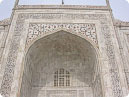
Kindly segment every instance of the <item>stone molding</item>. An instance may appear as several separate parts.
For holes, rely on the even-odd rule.
[[[5,19],[1,21],[0,22],[0,26],[5,26],[10,25],[10,18],[6,19]]]
[[[93,6],[79,5],[17,5],[15,9],[70,9],[83,10],[109,10],[109,8],[106,6]],[[112,9],[110,9],[110,10],[111,10]]]
[[[120,20],[115,20],[115,26],[120,27],[124,27],[122,26],[126,27],[129,27],[129,22],[125,22]]]

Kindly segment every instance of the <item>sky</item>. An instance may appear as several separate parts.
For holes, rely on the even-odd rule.
[[[129,0],[110,0],[111,7],[113,11],[113,14],[115,18],[123,21],[128,21],[129,23]],[[0,20],[2,20],[10,17],[11,15],[12,9],[14,5],[15,1],[16,0],[0,0]],[[66,6],[67,5],[106,5],[105,0],[64,0]],[[48,5],[52,4],[56,5],[54,4],[60,5],[62,0],[20,0],[19,5],[24,5],[22,4],[26,5],[28,4],[32,5],[36,4],[34,5],[39,4],[44,4]]]

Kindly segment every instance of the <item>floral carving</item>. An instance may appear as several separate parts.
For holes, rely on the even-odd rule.
[[[66,29],[76,33],[79,34],[83,35],[90,39],[96,44],[97,44],[97,40],[96,29],[95,24],[55,24],[57,23],[53,24],[49,24],[35,23],[31,23],[29,26],[28,38],[27,39],[27,44],[29,44],[29,42],[30,42],[40,35],[45,34],[49,32],[51,32],[55,31],[59,29]]]
[[[109,62],[110,72],[111,78],[112,86],[114,97],[123,97],[121,86],[120,81],[119,75],[118,66],[116,62],[114,48],[111,37],[110,30],[108,26],[109,25],[104,24],[101,29],[102,29],[102,31],[104,34],[106,49],[106,50]]]

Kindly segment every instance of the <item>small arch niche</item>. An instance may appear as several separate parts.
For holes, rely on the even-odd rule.
[[[93,46],[86,40],[76,35],[74,35],[68,32],[62,31],[60,31],[53,34],[44,37],[36,41],[29,49],[26,55],[25,60],[24,69],[23,73],[21,86],[20,97],[66,97],[64,96],[71,97],[102,97],[102,91],[100,77],[98,71],[97,73],[97,68],[99,68],[97,64],[97,55],[95,50]]]

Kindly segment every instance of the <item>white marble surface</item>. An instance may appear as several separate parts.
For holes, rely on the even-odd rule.
[[[43,84],[45,82],[41,76],[42,75],[46,76],[51,82],[52,78],[50,73],[55,71],[56,68],[61,66],[67,69],[70,67],[76,71],[71,75],[77,75],[83,79],[85,74],[90,80],[83,83],[82,85],[80,81],[73,81],[73,86],[81,86],[83,89],[78,88],[73,90],[79,91],[77,96],[82,95],[87,97],[84,92],[88,93],[89,97],[99,97],[98,94],[101,93],[100,89],[98,87],[102,86],[102,97],[123,97],[127,95],[129,86],[128,85],[129,63],[129,42],[128,38],[129,30],[128,23],[121,23],[115,24],[116,28],[114,27],[110,12],[107,8],[103,10],[97,9],[98,10],[93,9],[89,9],[85,10],[82,8],[77,9],[72,6],[68,8],[67,7],[63,8],[58,8],[50,9],[52,8],[41,9],[33,8],[35,9],[29,8],[19,8],[15,11],[9,32],[5,34],[0,30],[0,45],[2,41],[2,44],[0,52],[2,51],[1,56],[0,67],[1,65],[0,77],[1,91],[6,97],[30,97],[29,91],[34,93],[38,92],[35,97],[41,97],[44,93],[44,87],[46,92],[49,89],[48,95],[51,90],[47,87],[53,84],[46,84],[42,89],[38,89],[32,88],[30,82],[35,79],[33,78],[40,77],[34,81],[36,86]],[[42,24],[63,24],[67,25],[74,24],[84,24],[89,23],[95,24],[96,29],[97,43],[96,43],[91,39],[95,38],[93,37],[88,38],[84,33],[78,33],[72,29],[67,29],[63,27],[55,31],[51,30],[47,32],[37,36],[35,38],[31,38],[32,40],[27,45],[26,42],[29,34],[29,26],[31,23]],[[67,55],[72,56],[66,58],[70,60],[65,61],[65,57],[58,61],[58,65],[49,65],[45,66],[47,62],[50,64],[57,63],[54,61],[62,56],[62,50],[66,51],[70,49],[67,47],[71,47],[71,53],[64,53],[63,56]],[[55,38],[57,31],[64,31],[68,33],[68,36],[74,35],[76,37],[72,37],[72,41],[66,37],[59,37]],[[92,92],[94,89],[89,88],[85,91],[84,87],[86,83],[91,86],[92,82],[100,83],[94,85],[96,89],[97,93]],[[57,52],[53,47],[54,43],[58,43],[57,48],[55,49],[62,48],[66,48]],[[86,69],[83,68],[82,59],[86,59],[85,65]],[[53,95],[55,97],[58,95],[54,95],[52,90],[49,96]],[[38,40],[43,40],[38,43],[38,45],[34,45]],[[44,40],[49,35],[53,36],[48,38],[50,39]],[[73,66],[65,66],[65,63],[67,63]],[[42,71],[41,67],[45,67],[47,69]],[[100,75],[100,80],[95,80],[99,77],[96,75]],[[26,63],[25,59],[28,58],[29,62]],[[24,86],[23,91],[21,91],[21,86]],[[33,70],[29,70],[31,65]],[[36,27],[34,33],[38,30]],[[88,71],[88,73],[84,73],[84,71]],[[87,41],[90,44],[85,44]],[[67,90],[72,90],[72,87]],[[87,29],[87,31],[93,31],[91,30]],[[45,74],[47,71],[51,72]],[[85,40],[86,42],[82,41],[79,40]],[[97,65],[93,64],[97,62]],[[23,93],[23,96],[19,95]],[[39,75],[36,73],[39,72]],[[95,34],[89,35],[91,36]],[[81,39],[75,38],[77,37]],[[49,41],[53,41],[49,43]],[[75,83],[78,82],[79,84]],[[82,73],[79,72],[82,71]]]

